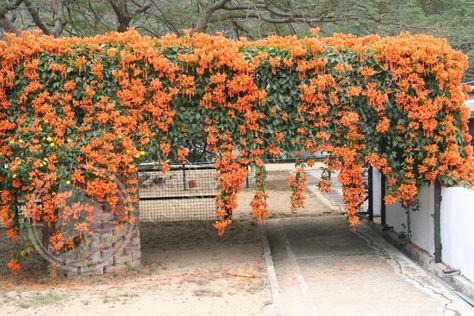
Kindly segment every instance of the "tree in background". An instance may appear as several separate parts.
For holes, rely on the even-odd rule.
[[[465,77],[466,80],[474,80],[474,10],[474,2],[467,0],[280,0],[183,0],[179,1],[159,0],[0,0],[0,27],[3,33],[8,32],[17,33],[26,29],[39,28],[46,34],[54,36],[88,36],[111,31],[123,31],[132,26],[143,34],[158,36],[171,32],[181,34],[184,29],[210,33],[223,32],[227,37],[237,38],[245,36],[251,39],[260,38],[271,34],[288,35],[292,34],[305,35],[311,27],[321,28],[321,36],[328,36],[335,32],[351,33],[359,35],[370,34],[393,35],[401,32],[422,33],[447,38],[453,47],[462,51],[470,57],[471,66]]]

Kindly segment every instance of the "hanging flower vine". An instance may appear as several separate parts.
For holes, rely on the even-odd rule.
[[[75,228],[81,237],[87,235],[94,220],[90,207],[77,205],[74,209],[66,207],[70,194],[57,194],[59,186],[70,183],[84,187],[88,195],[104,204],[109,212],[120,212],[122,222],[133,222],[132,210],[137,200],[137,162],[160,156],[163,171],[167,171],[171,161],[183,162],[193,153],[189,143],[190,138],[213,154],[218,173],[217,219],[215,226],[221,235],[232,220],[232,214],[237,206],[237,196],[251,166],[255,170],[256,192],[250,206],[259,222],[269,214],[266,201],[264,159],[277,157],[283,152],[327,153],[324,176],[318,184],[322,190],[328,190],[331,184],[329,174],[338,170],[349,221],[354,226],[358,220],[355,214],[365,198],[362,171],[365,166],[371,165],[381,170],[388,180],[387,204],[399,200],[409,206],[423,182],[439,181],[444,185],[474,185],[474,157],[467,125],[470,110],[463,105],[468,87],[460,83],[467,66],[467,57],[449,47],[446,41],[427,36],[403,34],[393,37],[337,35],[327,38],[270,37],[257,41],[233,41],[220,35],[190,34],[180,37],[169,35],[159,38],[146,37],[130,31],[81,39],[69,38],[56,39],[35,33],[25,33],[18,37],[10,35],[0,45],[0,215],[7,227],[8,238],[15,243],[25,238],[24,221],[31,217],[51,228],[59,220],[72,215],[80,219]],[[306,181],[303,165],[312,163],[302,158],[294,176],[289,177],[289,185],[293,190],[291,210],[303,206]],[[56,251],[81,246],[81,240],[71,240],[52,231],[49,242]],[[127,202],[120,200],[113,176],[120,177],[130,197]],[[20,258],[29,252],[19,248],[9,265],[14,272],[20,270]],[[75,164],[86,167],[63,172],[61,166]],[[26,203],[24,211],[19,208],[22,201],[38,200],[42,203]]]

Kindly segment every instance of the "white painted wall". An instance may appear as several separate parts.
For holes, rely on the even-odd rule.
[[[463,275],[474,282],[474,190],[458,187],[442,188],[441,215],[441,226],[442,258],[443,262],[455,268],[460,269]],[[425,186],[420,191],[418,196],[420,203],[420,211],[409,211],[410,221],[411,239],[412,243],[427,251],[429,254],[434,255],[434,186]],[[386,207],[386,222],[389,226],[393,226],[395,231],[398,233],[402,232],[407,233],[407,214],[405,210],[399,203]],[[380,172],[374,168],[373,180],[374,206],[374,215],[380,215],[381,207],[381,192],[380,188],[381,180]]]
[[[454,187],[452,188],[443,188],[442,192],[441,211],[441,226],[442,256],[443,262],[461,270],[462,274],[474,282],[474,190],[470,190],[465,188]]]
[[[398,203],[390,205],[386,205],[386,224],[393,227],[394,231],[398,233],[407,233],[407,218],[405,209]]]
[[[421,188],[418,196],[420,209],[415,211],[410,210],[410,219],[411,241],[415,244],[434,256],[435,249],[434,235],[434,186],[426,186]]]
[[[419,204],[419,209],[415,210],[411,209],[407,212],[399,203],[394,204],[386,207],[386,222],[389,226],[393,226],[394,230],[398,233],[403,232],[408,235],[409,234],[411,242],[429,253],[429,254],[434,255],[434,210],[434,191],[433,186],[425,186],[420,189],[418,194]]]
[[[373,188],[373,204],[374,216],[380,216],[381,214],[381,174],[379,170],[375,168],[373,168],[373,174],[372,178]]]

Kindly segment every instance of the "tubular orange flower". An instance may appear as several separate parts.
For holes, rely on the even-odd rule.
[[[189,149],[185,148],[180,148],[178,151],[178,160],[181,161],[185,161],[189,153]]]
[[[380,133],[386,133],[384,132],[388,131],[390,125],[390,121],[385,117],[384,117],[382,118],[381,118],[376,127],[376,131]]]
[[[9,261],[8,266],[10,270],[14,273],[18,273],[21,269],[21,265],[18,260],[14,259],[13,259]]]

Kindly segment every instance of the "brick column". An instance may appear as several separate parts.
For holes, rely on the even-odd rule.
[[[117,225],[117,221],[111,213],[106,210],[101,206],[96,207],[95,213],[95,222],[91,223],[90,227],[94,234],[91,238],[87,247],[80,247],[68,253],[63,256],[65,264],[59,267],[59,275],[69,278],[98,276],[111,273],[119,273],[129,268],[138,267],[141,263],[141,251],[139,221],[139,212],[138,203],[136,203],[134,215],[135,219],[135,224],[131,225],[124,225],[125,229],[119,229]]]

